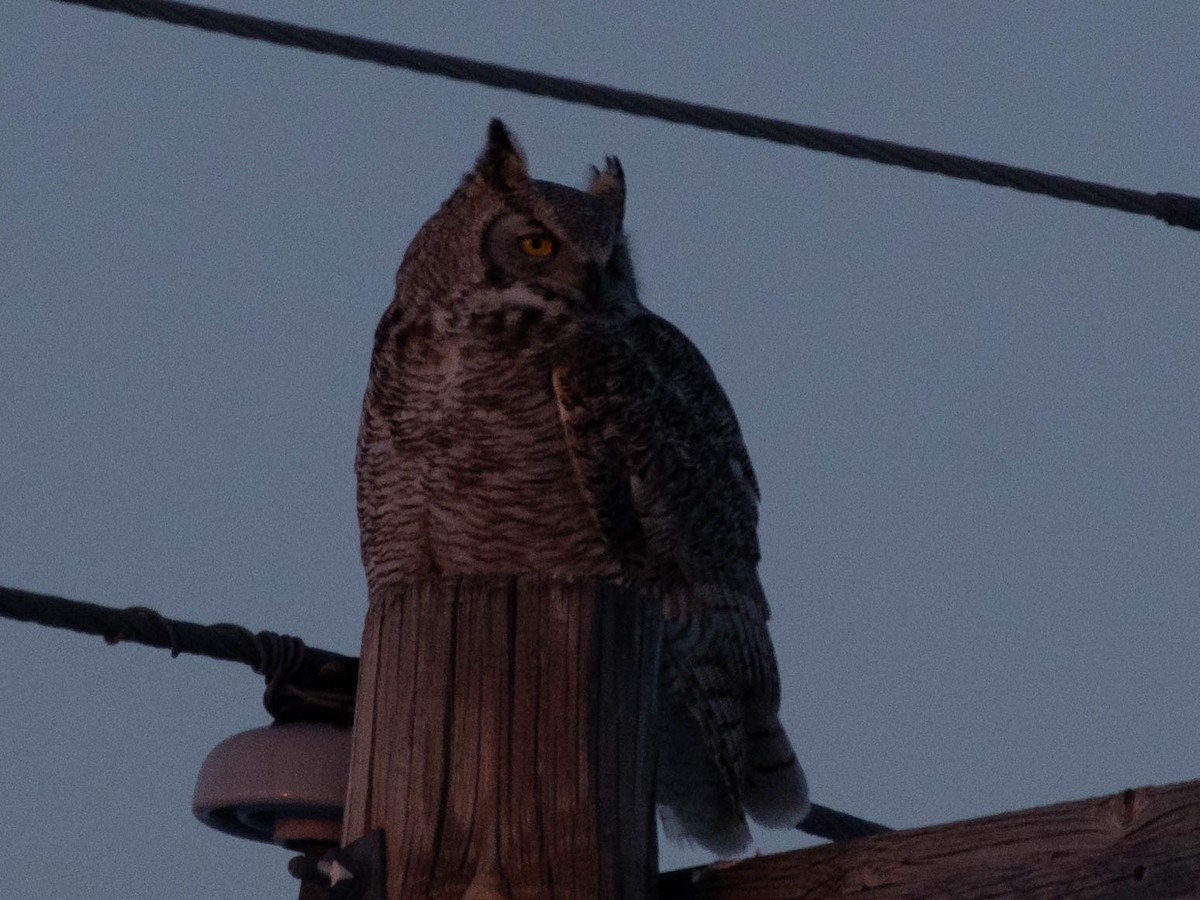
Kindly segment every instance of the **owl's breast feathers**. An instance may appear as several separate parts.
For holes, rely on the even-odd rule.
[[[543,330],[552,327],[538,311],[519,306],[492,310],[438,323],[396,321],[378,333],[363,409],[356,464],[363,559],[371,589],[393,581],[443,574],[539,572],[567,575],[619,573],[578,488],[551,389],[549,351]]]

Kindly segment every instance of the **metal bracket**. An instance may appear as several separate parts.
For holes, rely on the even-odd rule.
[[[383,829],[375,829],[344,847],[331,849],[319,861],[310,856],[298,856],[289,863],[289,871],[302,882],[301,900],[386,900],[386,876],[385,833]]]

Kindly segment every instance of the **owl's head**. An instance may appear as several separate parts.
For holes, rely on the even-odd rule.
[[[497,119],[489,124],[486,144],[475,166],[455,192],[421,228],[406,253],[397,275],[396,306],[415,312],[414,307],[453,309],[468,306],[530,305],[548,309],[559,306],[564,312],[623,313],[637,306],[632,270],[622,228],[625,192],[623,171],[617,158],[608,156],[603,171],[594,167],[585,190],[530,178],[525,158],[502,122]]]

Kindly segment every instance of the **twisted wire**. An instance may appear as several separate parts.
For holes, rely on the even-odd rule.
[[[63,3],[111,11],[322,53],[375,63],[680,124],[968,180],[1156,218],[1172,225],[1200,231],[1200,198],[1167,192],[1149,193],[1004,164],[688,102],[444,54],[170,0],[54,0]]]
[[[122,609],[0,586],[0,617],[99,636],[111,645],[126,641],[170,650],[172,657],[187,654],[246,664],[265,678],[264,706],[277,720],[286,721],[308,718],[349,722],[352,716],[358,659],[305,645],[302,639],[269,631],[254,632],[233,623],[204,625],[165,617],[153,609],[138,606]]]
[[[177,633],[171,621],[156,610],[146,607],[135,606],[124,609],[126,619],[120,622],[116,631],[102,635],[107,644],[112,645],[129,640],[146,643],[131,635],[149,634],[156,630],[165,643],[155,643],[154,646],[164,646],[169,649],[172,658],[178,657],[182,651],[179,642]],[[135,620],[138,624],[135,629],[132,625]]]

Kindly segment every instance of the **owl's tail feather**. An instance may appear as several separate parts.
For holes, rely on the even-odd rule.
[[[806,780],[789,740],[778,719],[777,713],[751,701],[745,708],[746,720],[747,752],[743,800],[747,811],[756,821],[771,827],[794,827],[808,815],[810,804]]]
[[[768,826],[794,828],[810,809],[805,780],[790,743],[778,720],[779,681],[766,624],[766,607],[759,585],[744,582],[695,584],[666,598],[660,689],[660,751],[658,785],[666,832],[694,840],[721,857],[733,856],[744,849],[750,837],[745,814]]]
[[[682,844],[697,843],[720,859],[726,860],[735,859],[743,855],[751,841],[751,836],[747,823],[742,819],[719,830],[704,832],[700,831],[697,822],[687,822],[678,810],[667,806],[661,806],[659,810],[665,834],[671,840]]]
[[[726,776],[707,744],[696,721],[687,709],[668,702],[661,713],[660,742],[656,798],[666,835],[675,842],[696,842],[720,858],[734,858],[746,850],[751,838],[748,826],[737,801],[727,786]]]

